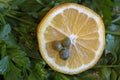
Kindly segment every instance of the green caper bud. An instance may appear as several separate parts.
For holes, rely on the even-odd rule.
[[[53,49],[59,51],[62,49],[62,45],[60,41],[53,41],[52,44]]]
[[[60,58],[64,60],[67,60],[69,57],[69,50],[67,48],[63,48],[60,52],[59,55],[60,53]]]
[[[68,38],[66,38],[62,41],[62,45],[65,47],[68,47],[69,48],[71,44],[71,42],[70,38],[66,37]]]

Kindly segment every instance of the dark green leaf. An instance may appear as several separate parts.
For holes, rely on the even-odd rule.
[[[35,0],[29,0],[31,1],[26,1],[20,5],[20,7],[22,11],[31,12],[39,10],[41,7]]]
[[[0,70],[4,70],[0,72],[2,76],[4,76],[4,80],[120,80],[120,66],[119,68],[120,62],[120,54],[119,56],[120,49],[120,45],[119,47],[120,41],[120,20],[119,16],[120,12],[120,0],[28,0],[0,0],[0,59],[1,57],[0,65]],[[105,55],[103,52],[103,54],[100,60],[99,59],[100,65],[98,62],[97,67],[96,67],[79,74],[75,75],[67,75],[51,70],[51,69],[43,60],[42,62],[41,56],[38,50],[36,35],[36,33],[37,25],[48,11],[55,6],[59,5],[67,2],[72,3],[70,2],[82,4],[89,7],[90,8],[95,11],[103,18],[105,26],[106,25],[112,25],[110,26],[106,26],[106,46]],[[2,79],[0,75],[0,79],[3,80],[3,77]],[[8,61],[7,63],[7,56],[8,57]],[[5,63],[1,62],[2,61],[6,62]],[[4,64],[8,63],[10,64]]]
[[[117,72],[116,74],[115,70],[112,69],[111,74],[111,80],[117,80]]]
[[[22,47],[28,54],[28,56],[32,57],[33,58],[37,58],[38,59],[39,58],[40,60],[40,55],[39,54],[37,44],[36,37],[35,33],[36,35],[35,31],[35,27],[28,25],[21,24],[21,25],[22,26],[13,28],[17,31],[18,35],[21,35],[17,38],[19,39],[19,43]],[[34,41],[34,45],[33,43]]]
[[[41,62],[43,63],[37,63],[35,67],[35,68],[37,72],[41,78],[41,80],[44,80],[47,76],[47,74],[44,68],[45,63]]]
[[[8,66],[10,66],[9,62],[9,58],[10,57],[7,56],[3,57],[0,61],[0,74],[4,75],[8,72],[10,71],[10,67]]]
[[[96,70],[92,69],[90,70],[88,70],[84,72],[73,76],[69,76],[70,79],[73,80],[80,80],[78,79],[83,80],[106,80],[100,71],[100,69],[97,70],[96,68]]]
[[[23,3],[25,0],[11,0],[9,3],[13,8]]]
[[[34,63],[36,64],[32,66],[34,66],[32,70],[31,72],[30,70],[30,74],[28,78],[30,80],[46,80],[47,76],[47,73],[45,69],[44,70],[45,63],[41,61],[42,62]]]
[[[6,57],[7,52],[6,48],[6,44],[3,42],[1,42],[0,45],[0,52],[1,50],[0,54],[1,52],[1,57],[2,59],[5,55]]]
[[[69,2],[73,3],[72,2],[76,3],[80,0],[52,0],[55,1],[60,4]]]
[[[45,15],[51,8],[50,7],[46,7],[46,8],[41,9],[41,11],[39,11],[37,15],[39,18],[40,19],[42,19]]]
[[[3,15],[0,13],[0,24],[2,25],[6,25],[6,22]]]
[[[21,67],[28,68],[30,66],[30,62],[28,57],[27,57],[25,52],[21,51],[20,49],[14,48],[10,50],[9,49],[9,54],[11,58],[15,63]]]
[[[55,80],[71,80],[65,76],[65,75],[60,73],[56,73],[55,78]]]
[[[28,80],[42,80],[40,78],[36,77],[36,75],[35,74],[31,72],[28,78]]]
[[[103,16],[103,18],[105,22],[106,23],[108,23],[105,25],[110,25],[112,21],[112,15],[111,10],[106,7],[102,6],[101,8]]]
[[[111,70],[110,68],[102,68],[101,70],[101,74],[104,78],[106,80],[110,80]]]
[[[99,9],[99,15],[100,13],[103,17],[103,19],[106,25],[110,25],[112,21],[112,8],[114,5],[114,3],[110,0],[105,0],[99,1],[101,0],[94,0],[96,4],[98,11]]]
[[[3,13],[8,12],[8,11],[10,8],[9,4],[7,3],[10,2],[6,0],[2,0],[1,2],[0,0],[0,12]]]
[[[10,67],[9,73],[8,71],[4,76],[4,79],[7,80],[20,80],[21,74],[21,70],[16,67],[11,61],[9,65]]]
[[[115,8],[114,6],[115,9],[115,12],[118,13],[120,13],[120,0],[114,0],[115,4]]]

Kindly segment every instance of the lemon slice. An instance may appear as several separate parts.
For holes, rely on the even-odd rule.
[[[47,14],[42,20],[38,26],[37,33],[38,43],[40,52],[43,58],[46,62],[52,69],[62,73],[69,74],[76,74],[84,71],[89,69],[95,65],[101,56],[103,52],[105,44],[105,28],[102,20],[100,17],[100,16],[90,9],[84,6],[78,4],[72,3],[66,3],[55,7],[48,12]],[[69,58],[66,60],[64,60],[60,58],[59,51],[54,50],[52,46],[52,42],[55,41],[57,41],[65,39],[67,37],[70,39],[71,43],[70,47],[69,48],[69,53],[70,51]]]

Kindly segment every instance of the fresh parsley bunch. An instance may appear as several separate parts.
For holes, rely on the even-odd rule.
[[[0,0],[0,80],[120,80],[120,0]],[[103,19],[106,27],[106,47],[103,55],[96,66],[91,69],[79,74],[75,75],[67,75],[56,72],[51,69],[45,62],[41,57],[40,53],[39,53],[37,44],[36,33],[37,26],[40,21],[43,17],[51,8],[60,4],[64,3],[67,2],[71,2],[85,5],[97,12]]]

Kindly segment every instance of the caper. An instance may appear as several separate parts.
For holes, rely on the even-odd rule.
[[[63,48],[60,52],[59,55],[60,53],[60,58],[64,60],[67,60],[69,57],[69,50],[67,48]]]
[[[65,47],[70,47],[71,43],[70,37],[69,39],[68,37],[66,38],[62,41],[62,45]]]
[[[62,49],[62,45],[60,41],[53,41],[52,44],[53,49],[58,50],[56,51],[60,51]]]

